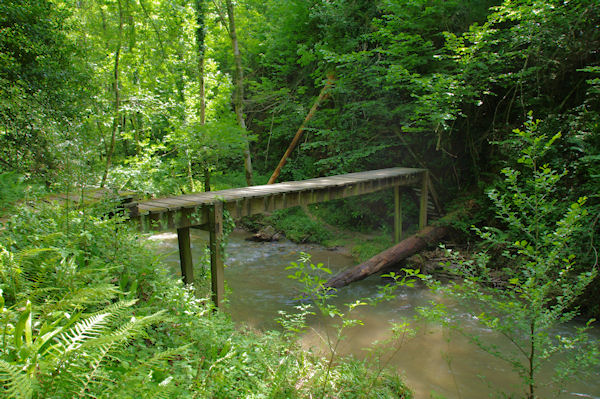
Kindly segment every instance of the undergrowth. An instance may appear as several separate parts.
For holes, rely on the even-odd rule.
[[[0,344],[0,396],[19,398],[137,398],[141,397],[184,398],[297,398],[320,397],[352,398],[369,397],[411,397],[398,376],[371,371],[363,362],[341,359],[333,364],[312,353],[300,349],[296,343],[276,331],[260,333],[237,329],[225,314],[215,310],[208,298],[195,298],[192,287],[185,287],[142,242],[138,234],[120,217],[104,217],[115,208],[109,204],[93,208],[68,210],[46,206],[33,211],[26,208],[19,210],[0,228]],[[326,394],[318,395],[324,385],[329,386]]]
[[[274,212],[266,221],[271,224],[278,230],[284,232],[287,238],[295,242],[300,243],[307,242],[322,243],[326,240],[332,237],[332,233],[320,222],[311,218],[299,207],[295,207]]]

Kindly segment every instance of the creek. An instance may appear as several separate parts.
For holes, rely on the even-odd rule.
[[[375,307],[363,306],[356,309],[352,316],[364,321],[364,325],[349,329],[339,348],[341,353],[363,358],[368,357],[370,352],[365,349],[373,343],[390,337],[390,323],[411,319],[411,324],[416,331],[414,337],[407,338],[388,365],[398,370],[415,394],[415,399],[442,397],[449,399],[476,399],[488,397],[498,389],[519,394],[518,381],[508,364],[497,359],[470,343],[464,337],[437,324],[412,321],[416,307],[427,306],[430,302],[443,303],[459,316],[465,329],[498,346],[501,351],[513,350],[510,343],[491,331],[483,328],[475,320],[448,299],[421,287],[409,288],[403,287],[396,298]],[[246,241],[247,233],[235,232],[229,236],[225,274],[226,284],[229,290],[225,310],[235,321],[259,330],[279,328],[277,321],[280,309],[293,314],[297,305],[298,283],[286,277],[293,272],[285,269],[304,252],[311,254],[313,263],[321,262],[334,273],[356,264],[349,255],[314,245],[295,244],[287,241],[264,243]],[[375,295],[382,280],[376,276],[371,277],[340,289],[334,303],[344,304]],[[319,351],[327,350],[321,338],[333,332],[326,318],[313,317],[308,320],[310,328],[300,339],[303,346]],[[600,370],[584,382],[573,382],[556,397],[563,398],[600,398]],[[150,240],[155,242],[166,263],[172,266],[175,273],[179,273],[179,258],[176,233],[167,232],[150,236]],[[203,255],[208,241],[208,233],[192,229],[192,249],[195,265]],[[555,397],[555,391],[540,385],[539,394],[541,398]],[[550,379],[547,371],[542,370],[538,380],[545,381]],[[562,333],[573,331],[576,325],[562,326]],[[592,332],[600,341],[600,333],[597,328]],[[384,352],[385,357],[395,350],[391,349]]]

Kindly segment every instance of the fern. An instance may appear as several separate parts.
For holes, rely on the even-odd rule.
[[[42,306],[41,313],[47,314],[64,310],[65,309],[81,308],[107,302],[114,298],[118,294],[118,290],[113,284],[101,284],[92,286],[80,288],[65,294],[55,302],[47,301]]]
[[[156,354],[150,358],[141,363],[136,367],[130,370],[128,374],[128,378],[134,375],[139,375],[145,372],[151,368],[160,366],[163,362],[171,360],[186,353],[188,349],[193,345],[191,343],[175,348],[171,348]]]
[[[107,336],[99,338],[96,342],[91,342],[87,345],[101,344],[91,352],[91,363],[88,361],[89,366],[81,380],[82,384],[75,397],[82,398],[89,396],[89,390],[91,385],[100,381],[99,377],[103,371],[102,364],[109,355],[114,351],[118,350],[119,347],[128,343],[130,339],[142,333],[146,327],[160,319],[161,314],[159,313],[139,319],[132,318],[132,320],[119,328]],[[118,361],[118,354],[114,356],[114,360]]]
[[[109,321],[109,313],[100,313],[92,316],[79,322],[66,332],[60,335],[58,339],[59,341],[58,345],[52,347],[56,349],[60,352],[60,356],[65,356],[80,347],[84,341],[97,337],[107,329]]]
[[[5,361],[0,359],[0,392],[4,392],[10,398],[24,399],[32,397],[33,393],[33,388],[30,380],[26,374],[22,372],[16,367]]]

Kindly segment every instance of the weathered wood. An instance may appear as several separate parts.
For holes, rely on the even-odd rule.
[[[466,216],[475,205],[474,201],[468,201],[461,207],[448,214],[439,220],[437,225],[426,227],[415,234],[403,240],[399,243],[364,262],[354,267],[344,271],[331,278],[324,286],[338,289],[355,281],[361,280],[388,267],[392,266],[426,248],[427,245],[440,241],[450,230],[451,223]]]
[[[432,199],[435,210],[439,216],[443,214],[443,209],[440,202],[439,203],[439,198],[436,191],[434,186],[433,181],[429,175],[429,186],[428,184],[429,189],[429,195]]]
[[[395,217],[394,224],[394,242],[396,243],[400,242],[402,235],[402,205],[401,203],[402,197],[399,186],[394,186],[394,196],[395,202],[394,213]]]
[[[217,202],[209,209],[209,232],[210,242],[211,264],[211,277],[212,299],[216,307],[220,307],[224,297],[224,269],[222,244],[223,236],[223,206],[222,202]]]
[[[193,269],[193,265],[191,249],[190,231],[190,227],[185,227],[177,229],[178,242],[180,258],[180,264],[183,280],[185,284],[191,284],[194,282]]]
[[[311,179],[303,181],[279,183],[269,185],[257,186],[160,198],[139,203],[135,208],[131,208],[131,217],[149,218],[153,220],[163,220],[155,214],[165,213],[169,215],[164,220],[173,220],[175,227],[187,227],[208,222],[202,215],[197,221],[180,215],[186,211],[201,212],[202,208],[211,206],[217,201],[223,202],[225,208],[237,218],[267,211],[272,211],[298,205],[304,205],[370,193],[397,186],[412,186],[422,181],[425,169],[397,168],[353,173],[342,175]],[[157,226],[162,229],[162,224]]]
[[[428,198],[429,176],[428,172],[429,171],[425,170],[422,178],[421,187],[420,203],[419,222],[419,230],[424,229],[427,224],[427,216]]]
[[[333,277],[326,283],[326,287],[339,288],[349,284],[355,281],[361,280],[389,266],[391,266],[424,249],[428,244],[437,242],[447,234],[449,228],[445,226],[427,226],[422,230],[415,234],[405,239],[398,244],[379,254],[355,267],[340,273]]]
[[[314,115],[320,103],[328,97],[329,95],[328,91],[333,84],[334,77],[333,73],[328,75],[326,84],[321,91],[318,97],[315,101],[309,112],[300,126],[287,149],[269,180],[267,184],[273,184],[278,178],[282,168],[286,163],[288,158],[298,143],[304,130],[306,125]]]

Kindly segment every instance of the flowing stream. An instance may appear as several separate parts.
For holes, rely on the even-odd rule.
[[[390,338],[390,323],[409,319],[415,331],[414,336],[392,344],[386,344],[383,355],[373,357],[398,370],[415,394],[416,399],[439,397],[450,399],[474,399],[490,397],[498,390],[519,394],[518,381],[508,364],[497,359],[473,345],[466,338],[437,324],[412,321],[416,307],[425,306],[432,302],[443,303],[459,315],[466,330],[496,344],[501,351],[513,351],[511,344],[491,331],[485,329],[448,299],[420,287],[410,288],[404,287],[394,300],[382,303],[375,307],[363,306],[356,309],[352,316],[363,321],[364,325],[349,329],[340,346],[340,352],[362,358],[369,356],[371,352],[364,349],[379,341]],[[278,328],[278,310],[294,313],[299,286],[297,282],[286,277],[293,272],[285,269],[304,252],[311,254],[313,263],[321,262],[335,273],[355,264],[351,256],[317,246],[296,244],[289,242],[260,243],[245,241],[247,233],[235,232],[229,238],[225,274],[226,284],[230,291],[225,311],[229,313],[234,321],[245,323],[256,329]],[[381,278],[374,276],[339,290],[336,303],[343,304],[376,294]],[[301,338],[302,345],[318,351],[328,351],[322,339],[332,332],[327,319],[313,317],[308,320],[310,328]],[[573,382],[559,394],[559,398],[600,398],[600,369],[584,382]],[[161,233],[148,238],[157,243],[159,252],[165,256],[165,261],[173,267],[175,273],[179,273],[179,259],[176,233]],[[195,265],[203,255],[208,239],[207,232],[192,230],[192,248]],[[541,386],[539,392],[541,398],[555,398],[556,392],[549,387]],[[539,381],[549,380],[549,375],[542,370]],[[576,327],[572,325],[562,328],[566,333]],[[593,333],[600,340],[600,333],[597,328]]]

